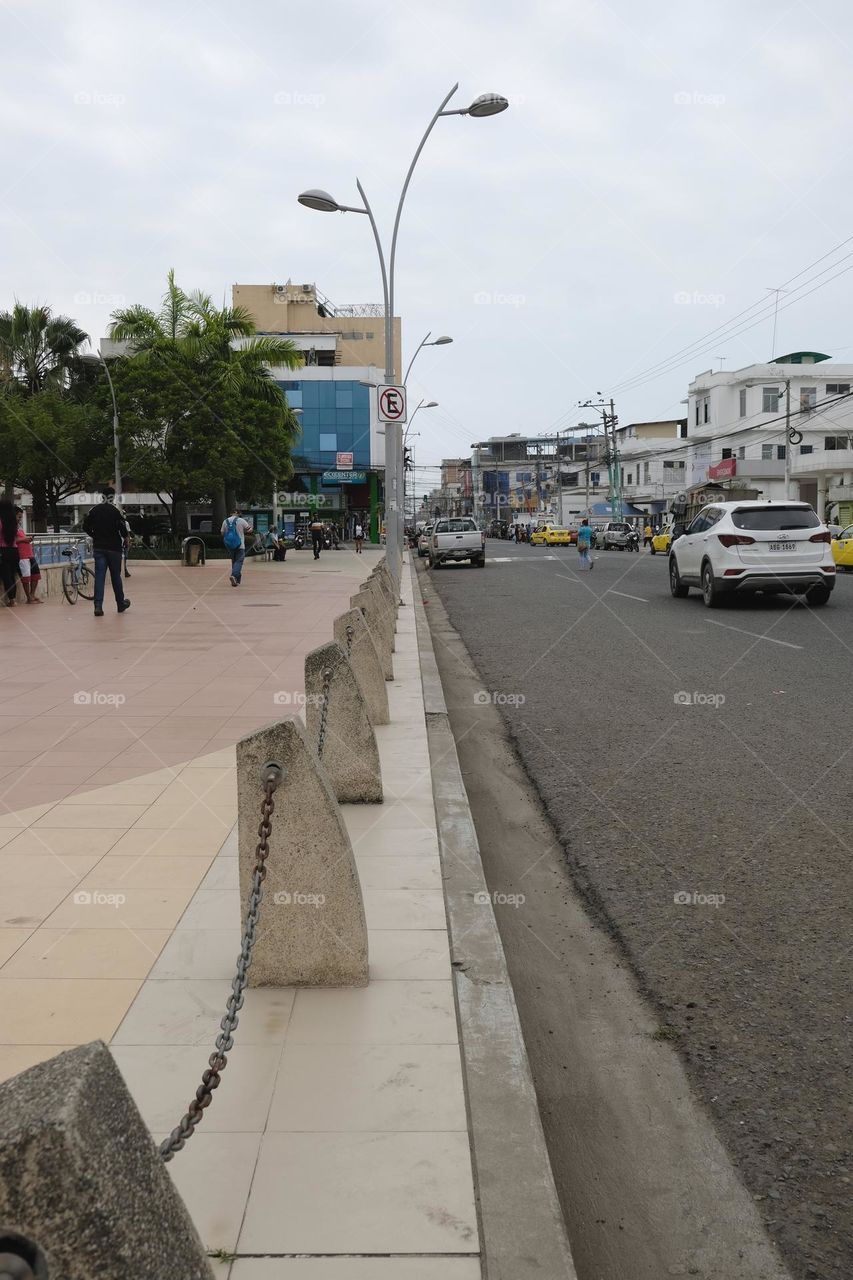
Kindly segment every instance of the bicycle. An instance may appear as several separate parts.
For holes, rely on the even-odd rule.
[[[94,575],[84,562],[79,544],[63,548],[62,554],[69,558],[69,563],[62,569],[62,587],[66,600],[72,605],[77,603],[78,595],[87,600],[94,600]]]

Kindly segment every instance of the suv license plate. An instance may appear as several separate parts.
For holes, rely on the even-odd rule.
[[[778,542],[771,542],[768,549],[773,552],[795,551],[797,544],[792,541],[780,541]]]

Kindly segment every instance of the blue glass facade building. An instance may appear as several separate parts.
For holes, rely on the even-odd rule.
[[[370,389],[356,381],[287,380],[280,383],[291,406],[302,410],[300,418],[301,436],[294,444],[294,463],[298,471],[320,472],[335,468],[337,452],[352,452],[354,468],[367,469],[370,465]]]

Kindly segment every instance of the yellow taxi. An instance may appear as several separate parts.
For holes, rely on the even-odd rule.
[[[832,538],[831,548],[835,564],[844,568],[846,572],[853,572],[853,525],[846,527],[837,537]]]
[[[568,529],[554,526],[546,523],[544,526],[536,529],[532,534],[530,539],[531,545],[544,545],[549,546],[562,545],[569,546],[571,541]]]
[[[657,534],[652,537],[651,554],[661,553],[668,554],[671,544],[672,524],[666,526]]]

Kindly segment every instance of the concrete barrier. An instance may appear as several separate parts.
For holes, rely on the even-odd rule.
[[[374,595],[380,608],[386,610],[389,615],[392,634],[396,632],[397,610],[397,604],[392,592],[388,588],[382,575],[375,575],[362,583],[360,589]]]
[[[306,721],[309,738],[316,746],[339,803],[381,803],[383,798],[380,761],[376,740],[367,705],[354,671],[344,650],[334,641],[307,653],[305,660]]]
[[[3,1275],[68,1280],[214,1280],[203,1245],[111,1055],[103,1042],[93,1042],[67,1051],[0,1084],[0,1236],[5,1242],[0,1251],[19,1253],[29,1266],[4,1265]]]
[[[361,609],[352,609],[334,620],[333,629],[334,638],[347,655],[366,702],[373,725],[389,723],[390,718],[387,692],[381,660]]]
[[[374,593],[361,591],[351,597],[350,602],[351,607],[362,611],[369,631],[379,654],[385,680],[393,680],[393,668],[392,655],[394,647],[393,634],[390,630],[387,621],[387,611],[378,606]]]
[[[290,719],[263,727],[237,743],[238,839],[242,926],[247,908],[258,841],[263,766],[272,760],[283,768],[283,779],[276,791],[258,932],[248,986],[365,986],[368,980],[368,945],[362,894],[352,849],[330,781],[300,720]]]

